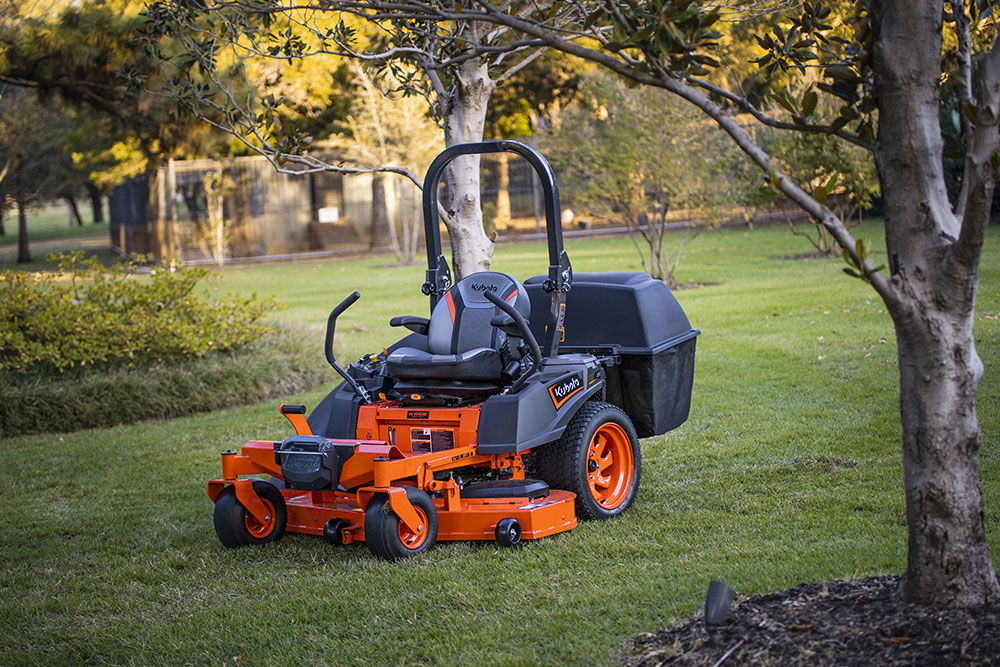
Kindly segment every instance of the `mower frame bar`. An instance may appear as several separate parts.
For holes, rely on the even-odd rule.
[[[430,298],[431,313],[440,297],[451,287],[452,281],[448,263],[442,253],[438,206],[438,189],[444,169],[456,158],[466,155],[507,152],[515,153],[525,159],[539,176],[543,193],[549,261],[548,279],[543,288],[553,296],[544,340],[544,356],[556,356],[563,325],[565,305],[565,292],[569,291],[572,281],[572,267],[563,245],[558,187],[551,167],[545,158],[532,147],[517,141],[502,140],[453,145],[446,149],[430,165],[423,184],[423,210],[428,268],[423,290]]]

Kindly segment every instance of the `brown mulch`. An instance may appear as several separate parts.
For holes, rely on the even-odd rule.
[[[970,610],[929,607],[907,603],[898,596],[899,576],[879,576],[859,580],[800,585],[789,590],[736,600],[730,618],[714,632],[707,631],[701,613],[669,629],[642,635],[634,640],[623,661],[625,665],[810,665],[825,664],[854,665],[1000,665],[1000,605]]]

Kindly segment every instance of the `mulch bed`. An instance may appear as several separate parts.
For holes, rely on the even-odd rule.
[[[906,603],[898,596],[899,576],[879,576],[859,580],[800,585],[789,590],[736,600],[730,618],[719,628],[709,633],[700,614],[671,628],[637,637],[625,654],[624,665],[810,665],[823,664],[868,665],[1000,665],[1000,605],[970,610],[928,607]]]

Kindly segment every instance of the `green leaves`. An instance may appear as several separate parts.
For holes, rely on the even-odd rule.
[[[704,51],[716,48],[720,34],[709,28],[721,18],[719,13],[688,0],[653,0],[649,2],[633,2],[619,4],[618,9],[624,21],[619,21],[616,15],[607,14],[602,7],[588,15],[584,23],[584,28],[590,28],[602,19],[611,20],[611,40],[604,44],[604,49],[613,52],[618,52],[624,49],[637,49],[647,59],[664,62],[669,70],[683,76],[704,76],[720,65],[719,61]]]
[[[843,268],[844,273],[852,277],[861,279],[866,282],[870,282],[869,274],[877,273],[887,268],[884,264],[876,267],[867,273],[864,268],[864,263],[868,257],[870,246],[870,240],[866,239],[857,239],[855,242],[855,252],[858,258],[856,263],[846,248],[842,249],[842,256],[849,268]]]
[[[872,116],[874,102],[870,94],[869,58],[873,39],[866,11],[860,3],[841,20],[832,21],[832,8],[819,1],[802,4],[800,12],[776,18],[770,32],[754,36],[757,46],[765,52],[755,60],[761,74],[770,86],[766,93],[767,97],[789,113],[796,124],[817,126],[830,133],[842,133],[849,124],[858,121],[855,127],[850,128],[857,137],[869,142],[874,140],[875,128]],[[822,103],[822,94],[833,97],[840,109],[830,114],[831,105]],[[821,73],[821,78],[810,75],[809,69]],[[802,93],[791,93],[795,89],[805,89]]]
[[[178,265],[150,267],[148,278],[136,275],[144,258],[107,268],[80,253],[54,256],[66,281],[51,274],[34,275],[18,271],[0,271],[0,369],[23,373],[40,366],[58,369],[98,364],[131,366],[136,363],[170,362],[203,355],[210,350],[229,350],[251,342],[269,329],[258,321],[267,312],[279,306],[272,300],[235,298],[195,289],[209,274],[202,268],[189,269]]]
[[[824,185],[819,185],[814,188],[813,197],[819,204],[824,204],[827,198],[835,188],[839,179],[839,174],[833,174]]]

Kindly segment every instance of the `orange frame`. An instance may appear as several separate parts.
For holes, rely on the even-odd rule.
[[[440,496],[433,499],[438,515],[438,540],[494,540],[496,523],[505,518],[515,518],[522,527],[522,539],[534,539],[569,530],[577,526],[573,492],[552,489],[547,497],[531,501],[523,497],[480,499],[462,498],[456,481],[434,479],[434,473],[470,466],[510,469],[514,479],[524,479],[524,465],[520,454],[487,455],[477,454],[476,439],[479,417],[478,405],[458,408],[411,408],[391,402],[360,406],[356,440],[330,440],[335,443],[353,445],[355,452],[341,467],[340,486],[355,491],[325,491],[281,490],[287,506],[287,531],[321,535],[328,520],[341,518],[345,523],[341,536],[343,544],[364,540],[364,511],[376,495],[385,494],[393,511],[408,530],[418,536],[426,531],[403,488],[406,484]],[[222,453],[222,477],[208,482],[207,493],[214,503],[226,485],[234,485],[237,499],[256,519],[263,521],[267,511],[253,490],[251,479],[239,479],[244,475],[269,475],[281,479],[281,468],[275,461],[273,441],[248,441],[239,454],[231,451]],[[451,432],[454,446],[435,451],[419,453],[412,452],[413,430]],[[283,411],[298,435],[313,435],[302,414],[287,414]]]

